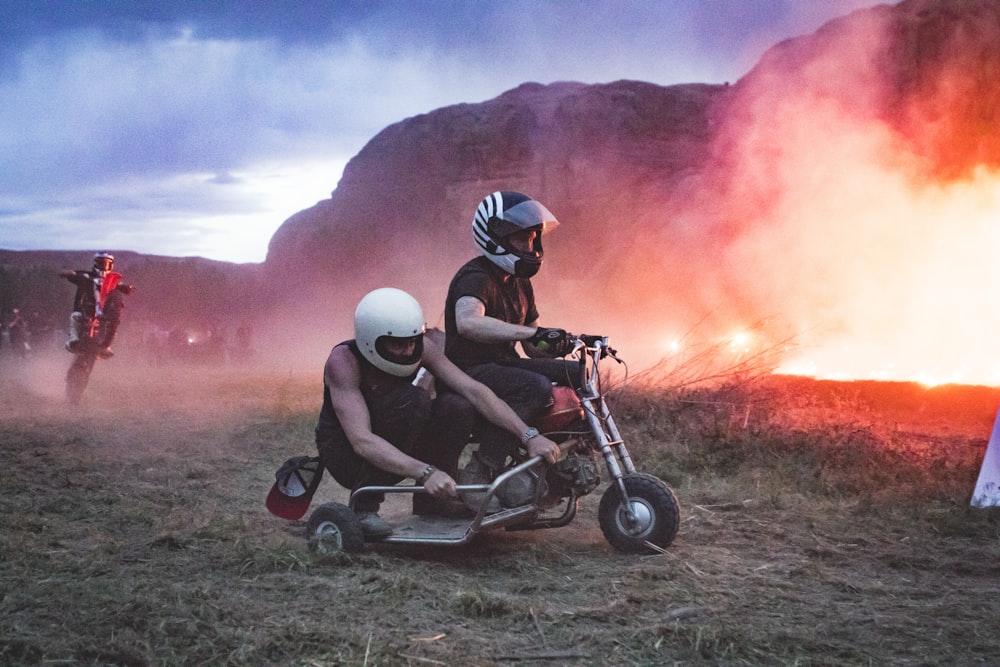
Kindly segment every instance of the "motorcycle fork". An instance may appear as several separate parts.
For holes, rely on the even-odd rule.
[[[622,507],[627,508],[631,506],[629,497],[623,481],[624,474],[631,474],[636,472],[636,468],[626,448],[607,404],[602,396],[592,397],[581,397],[586,418],[592,432],[595,437],[609,473],[611,483],[615,486],[622,501]]]

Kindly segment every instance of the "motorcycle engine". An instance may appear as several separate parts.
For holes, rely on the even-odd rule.
[[[518,507],[534,501],[537,485],[542,484],[541,495],[545,495],[548,491],[546,479],[541,479],[535,470],[527,470],[512,477],[496,490],[496,494],[502,506],[507,508]]]
[[[508,508],[517,507],[533,502],[536,497],[536,490],[541,484],[541,492],[538,497],[542,498],[542,506],[558,503],[560,499],[569,496],[571,491],[578,497],[588,494],[596,488],[601,480],[592,452],[582,453],[572,453],[549,468],[545,477],[541,478],[535,470],[527,470],[512,477],[497,489],[496,494],[502,506]]]
[[[600,481],[600,476],[592,453],[588,451],[584,453],[573,453],[550,468],[547,477],[549,484],[549,492],[563,497],[568,495],[571,490],[579,497],[590,493],[597,487]]]

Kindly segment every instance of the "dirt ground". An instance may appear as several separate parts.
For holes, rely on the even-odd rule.
[[[773,401],[729,406],[727,419],[708,419],[703,404],[669,411],[654,398],[629,401],[618,419],[640,465],[670,481],[683,507],[680,533],[664,555],[639,556],[619,554],[606,543],[597,524],[596,508],[605,484],[581,501],[581,514],[567,527],[547,531],[487,533],[465,548],[373,545],[358,555],[315,556],[306,547],[303,524],[274,518],[262,503],[276,468],[288,456],[312,453],[312,431],[319,405],[320,377],[278,370],[131,367],[117,358],[98,367],[81,407],[72,409],[61,401],[64,357],[17,364],[1,359],[0,422],[0,663],[15,665],[926,665],[998,664],[999,656],[1000,518],[995,510],[974,510],[967,506],[1000,396],[989,388],[946,388],[930,391],[908,385],[840,385],[799,380],[780,383],[780,415]],[[328,477],[313,503],[347,498]],[[823,452],[823,440],[842,439],[836,459]],[[869,458],[864,447],[895,447],[893,453]],[[880,470],[895,460],[902,472]]]

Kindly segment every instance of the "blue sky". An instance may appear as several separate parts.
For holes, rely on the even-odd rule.
[[[330,195],[346,162],[383,128],[402,119],[451,104],[484,101],[524,82],[641,80],[661,84],[734,82],[749,70],[767,48],[784,39],[812,32],[830,19],[879,3],[869,0],[478,1],[356,1],[302,0],[295,2],[68,0],[0,0],[0,249],[108,249],[243,262],[263,262],[269,237],[286,218]]]

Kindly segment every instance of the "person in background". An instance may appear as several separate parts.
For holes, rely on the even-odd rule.
[[[410,477],[429,492],[414,494],[413,513],[455,515],[458,509],[468,512],[463,505],[452,500],[456,495],[455,477],[459,454],[467,443],[477,415],[517,440],[530,432],[528,425],[487,387],[466,375],[445,356],[443,348],[427,334],[422,308],[410,294],[395,288],[378,288],[360,300],[354,315],[354,339],[334,345],[325,363],[323,403],[315,433],[321,463],[340,485],[353,491],[363,486],[388,486]],[[393,529],[378,514],[383,497],[375,494],[360,495],[354,507],[367,540],[385,539]],[[534,437],[530,451],[554,463],[560,454],[557,444],[543,437]],[[434,378],[435,397],[416,378],[423,368]]]
[[[14,308],[10,319],[7,324],[8,338],[12,352],[21,358],[25,357],[30,349],[28,341],[27,323],[21,315],[20,309]]]

